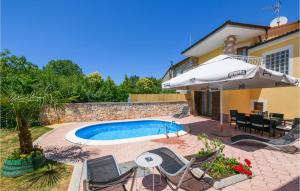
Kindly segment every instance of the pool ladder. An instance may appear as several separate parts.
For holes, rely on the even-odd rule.
[[[165,127],[165,132],[166,138],[169,138],[168,133],[168,124],[166,122]]]
[[[165,134],[167,138],[169,138],[168,134],[169,132],[168,128],[170,127],[166,124],[168,123],[166,123],[165,128]],[[176,134],[178,138],[179,136],[178,127],[176,124]],[[175,122],[176,121],[172,121],[170,125],[174,124]]]

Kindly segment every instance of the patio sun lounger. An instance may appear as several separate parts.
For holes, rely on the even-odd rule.
[[[120,189],[126,190],[125,184],[128,182],[131,177],[133,177],[133,178],[130,191],[134,190],[133,189],[134,181],[137,167],[133,167],[126,172],[122,174],[121,174],[118,166],[113,156],[111,155],[107,155],[109,156],[106,156],[94,159],[88,160],[85,162],[84,167],[84,180],[83,182],[84,190],[92,191],[101,190],[112,190],[122,188]]]
[[[185,106],[183,107],[181,112],[173,115],[174,118],[183,118],[189,116],[189,106]]]
[[[244,134],[231,137],[231,144],[235,144],[241,142],[255,142],[259,143],[264,144],[271,147],[285,152],[289,152],[289,149],[287,148],[294,148],[297,150],[299,149],[297,145],[298,140],[299,142],[300,125],[297,125],[297,126],[290,130],[288,133],[281,137],[277,139],[271,140],[250,135]]]
[[[284,122],[284,125],[276,125],[275,130],[278,130],[284,132],[288,132],[292,129],[296,127],[296,126],[300,124],[300,118],[294,118],[292,122],[292,124],[287,124],[287,122]]]
[[[207,189],[212,186],[208,182],[213,180],[210,178],[205,177],[206,173],[210,168],[213,163],[217,157],[219,152],[217,151],[207,156],[201,157],[196,157],[198,158],[193,157],[190,161],[176,154],[168,148],[164,147],[148,151],[149,152],[154,153],[162,157],[163,163],[157,168],[163,178],[171,189],[176,191],[179,189],[195,191],[196,190],[203,190]],[[203,164],[207,162],[211,162],[210,163],[209,167],[203,171],[198,168]],[[209,181],[205,180],[209,178]]]

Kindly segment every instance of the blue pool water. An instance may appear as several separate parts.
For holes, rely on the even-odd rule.
[[[175,123],[165,121],[153,120],[141,120],[139,121],[132,121],[118,122],[98,124],[85,127],[76,131],[75,134],[76,136],[84,139],[95,140],[111,140],[131,138],[142,137],[146,136],[155,135],[165,134],[167,128],[168,133],[176,133],[176,132],[184,129],[183,126]]]

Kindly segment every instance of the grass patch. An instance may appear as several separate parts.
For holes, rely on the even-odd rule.
[[[21,180],[20,182],[20,178],[9,178],[0,176],[0,182],[1,188],[0,190],[6,191],[7,190],[22,191],[26,190],[37,191],[37,190],[42,191],[52,191],[67,190],[71,176],[72,170],[72,166],[61,164],[62,166],[66,169],[60,182],[51,188],[33,188],[27,189],[29,188],[24,187],[25,185]],[[13,150],[19,147],[18,136],[18,135],[17,131],[12,130],[8,129],[0,129],[0,160],[1,168],[2,168],[4,160],[6,159],[9,154],[13,152]],[[47,127],[41,126],[37,126],[31,128],[32,139],[34,140],[52,129]]]

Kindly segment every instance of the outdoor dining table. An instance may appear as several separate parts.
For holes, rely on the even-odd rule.
[[[289,132],[291,129],[292,128],[288,128],[278,127],[277,125],[280,120],[280,119],[272,117],[265,117],[264,115],[264,119],[268,121],[269,121],[270,127],[270,131],[273,131],[273,135],[275,138],[275,130],[283,131],[285,134],[285,132]],[[286,122],[290,122],[294,120],[289,118],[284,118],[282,121],[285,127]],[[250,115],[254,114],[252,113],[245,113],[246,119],[248,121],[250,121]]]

